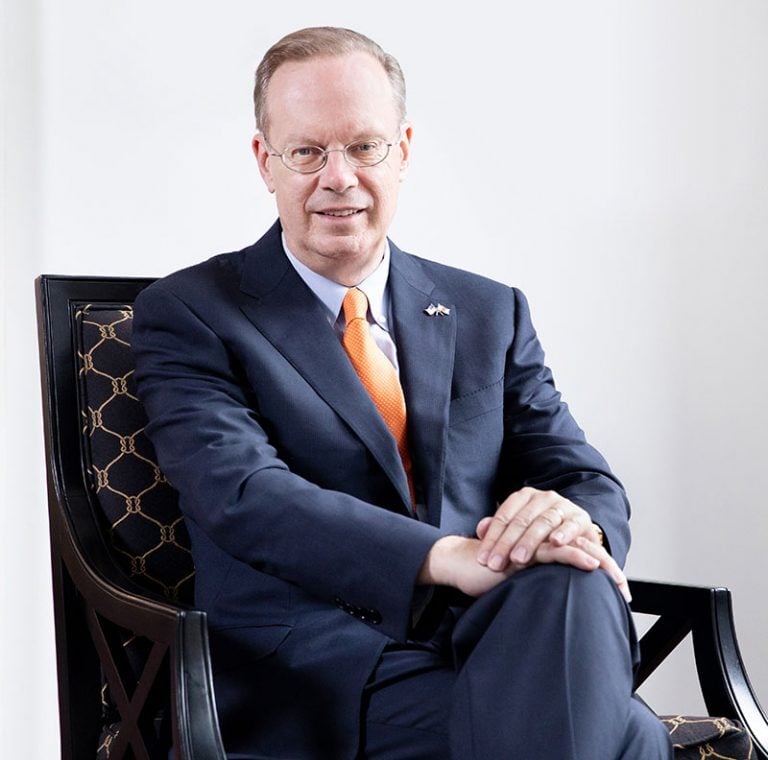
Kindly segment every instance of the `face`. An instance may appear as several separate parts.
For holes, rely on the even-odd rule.
[[[399,186],[407,171],[411,134],[410,126],[401,129],[391,86],[382,65],[367,53],[354,53],[349,55],[317,58],[282,64],[271,78],[266,102],[268,122],[266,138],[258,134],[252,142],[262,176],[270,192],[275,194],[279,214],[289,249],[306,265],[317,272],[346,285],[355,285],[377,267],[383,253],[386,234],[395,212]],[[314,174],[299,174],[285,167],[278,156],[271,156],[270,145],[277,153],[289,145],[313,145],[332,150],[342,148],[356,139],[378,137],[394,143],[386,159],[374,167],[356,168],[347,162],[342,152],[330,152],[325,167]]]

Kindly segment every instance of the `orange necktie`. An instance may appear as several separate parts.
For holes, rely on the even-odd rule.
[[[350,288],[346,294],[342,306],[346,321],[346,327],[342,340],[342,344],[356,372],[396,441],[398,450],[404,466],[408,480],[412,504],[415,505],[414,493],[412,481],[412,466],[408,449],[405,399],[395,368],[373,339],[367,318],[368,300],[364,292],[356,288]]]

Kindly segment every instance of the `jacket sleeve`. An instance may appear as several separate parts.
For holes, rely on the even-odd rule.
[[[221,550],[259,570],[301,587],[308,593],[338,606],[369,611],[367,620],[385,635],[401,640],[407,637],[415,579],[428,550],[441,534],[437,528],[361,500],[339,490],[323,489],[294,473],[280,457],[254,408],[242,369],[227,346],[194,309],[161,281],[145,290],[136,301],[133,340],[138,391],[149,418],[147,432],[156,449],[161,468],[180,495],[185,518],[195,523]],[[313,445],[311,426],[307,431],[307,446]]]
[[[551,372],[544,362],[544,354],[533,327],[527,302],[521,291],[513,289],[515,304],[514,336],[507,353],[505,372],[504,443],[497,489],[500,499],[524,486],[557,491],[586,510],[604,532],[610,552],[620,565],[624,564],[629,547],[630,535],[628,522],[630,509],[623,487],[613,474],[603,456],[587,442],[584,433],[575,421],[555,386]]]

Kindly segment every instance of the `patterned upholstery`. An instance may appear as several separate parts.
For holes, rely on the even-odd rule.
[[[117,560],[130,577],[148,590],[179,602],[192,603],[194,572],[188,534],[178,507],[178,497],[159,469],[153,448],[144,432],[147,419],[135,392],[133,355],[130,348],[132,329],[132,306],[123,304],[91,304],[80,309],[75,316],[83,442],[89,484],[97,499],[105,529]],[[687,718],[676,716],[663,718],[675,743],[675,759],[705,759],[746,760],[754,757],[749,735],[738,724],[721,718]],[[102,694],[104,728],[97,758],[110,758],[110,746],[121,728],[105,684]],[[143,642],[126,632],[124,644],[127,654],[138,663],[145,655]]]
[[[675,760],[751,760],[755,757],[753,745],[749,734],[737,723],[724,718],[701,718],[677,716],[663,716],[662,720],[669,730],[675,749]]]
[[[178,496],[158,467],[154,450],[144,431],[147,420],[144,410],[135,393],[134,360],[130,346],[132,330],[132,305],[94,304],[82,308],[75,313],[83,451],[89,486],[96,497],[105,532],[118,563],[131,579],[153,593],[162,595],[171,601],[191,604],[193,597],[194,570],[188,533],[178,506]],[[111,745],[120,730],[119,716],[105,682],[102,689],[103,729],[97,753],[97,760],[109,759]],[[125,654],[136,677],[141,673],[149,651],[148,643],[126,630],[122,636]],[[164,721],[161,711],[157,721],[159,727]]]
[[[96,494],[117,559],[128,574],[141,585],[174,601],[192,602],[194,569],[187,530],[178,507],[178,497],[156,464],[154,451],[144,432],[147,419],[135,392],[134,362],[130,346],[132,330],[132,309],[129,305],[88,305],[76,314],[79,341],[78,352],[84,446],[91,488]]]

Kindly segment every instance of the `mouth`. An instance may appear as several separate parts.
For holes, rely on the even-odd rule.
[[[317,211],[316,213],[321,216],[337,218],[343,218],[352,216],[363,213],[363,209],[354,209],[348,208],[346,209],[330,209]]]

